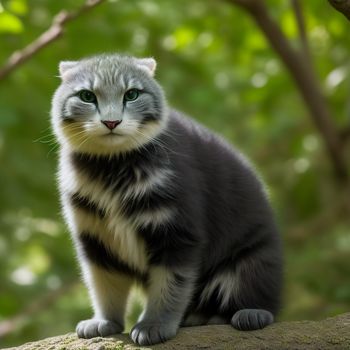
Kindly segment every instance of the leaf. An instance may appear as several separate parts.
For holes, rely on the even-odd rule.
[[[7,9],[12,13],[21,16],[27,14],[28,10],[27,1],[25,0],[10,0],[6,5]]]
[[[180,49],[181,49],[188,46],[192,44],[196,36],[196,32],[191,28],[187,27],[180,27],[175,31],[174,36],[176,43],[176,47]]]
[[[0,33],[7,33],[18,34],[22,32],[23,32],[23,26],[22,22],[19,18],[12,14],[6,11],[5,11],[1,13],[0,14]]]

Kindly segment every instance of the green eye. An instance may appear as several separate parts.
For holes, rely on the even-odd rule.
[[[80,98],[83,102],[90,103],[96,103],[97,101],[97,99],[95,95],[92,91],[86,90],[82,90],[78,92],[79,99]]]
[[[127,101],[133,101],[137,99],[140,93],[139,90],[135,89],[131,89],[127,91],[126,92],[124,96],[124,100]]]

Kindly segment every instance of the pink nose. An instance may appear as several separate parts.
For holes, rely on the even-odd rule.
[[[121,123],[121,120],[117,120],[113,121],[102,120],[101,122],[105,125],[111,130],[112,130],[118,125]]]

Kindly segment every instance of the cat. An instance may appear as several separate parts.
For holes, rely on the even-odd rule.
[[[283,273],[281,241],[263,185],[246,159],[224,140],[190,118],[168,107],[162,89],[154,78],[156,62],[153,58],[139,58],[115,54],[104,54],[75,61],[64,61],[58,66],[62,83],[55,92],[52,103],[52,127],[60,145],[59,184],[63,213],[71,233],[85,282],[88,287],[94,311],[94,318],[79,322],[76,330],[79,337],[86,338],[109,335],[122,332],[124,328],[124,313],[130,289],[136,283],[144,289],[147,299],[144,310],[130,333],[131,339],[139,345],[149,345],[163,342],[175,336],[180,326],[188,326],[231,323],[238,330],[253,330],[262,328],[272,323],[279,308]]]

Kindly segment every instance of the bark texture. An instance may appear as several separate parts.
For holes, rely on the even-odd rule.
[[[247,349],[251,350],[264,349],[268,350],[309,349],[350,349],[350,312],[336,317],[326,319],[318,322],[314,321],[280,322],[272,325],[262,330],[247,332],[242,332],[235,330],[230,325],[181,328],[176,338],[162,344],[146,347],[139,347],[133,344],[126,333],[109,338],[78,339],[76,335],[72,333],[22,345],[18,347],[6,349],[17,350],[121,350],[151,349],[160,350],[181,349],[196,350],[200,349],[217,350]]]

